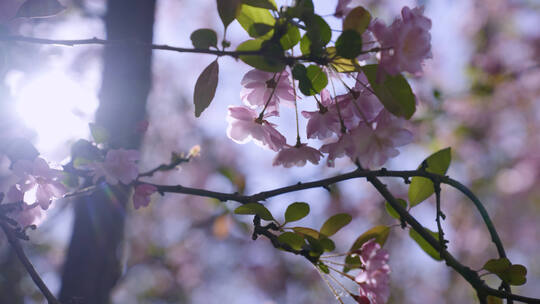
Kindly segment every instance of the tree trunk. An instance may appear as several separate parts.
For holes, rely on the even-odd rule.
[[[121,247],[127,203],[130,189],[126,187],[102,184],[93,195],[79,198],[75,205],[75,216],[73,232],[62,276],[62,286],[59,298],[62,303],[70,303],[101,304],[109,302],[111,292],[121,273],[119,261],[122,253]],[[118,148],[137,149],[141,139],[135,130],[136,124],[144,118],[146,101],[151,85],[151,49],[127,44],[105,48],[103,79],[100,94],[100,103],[96,116],[96,124],[104,127],[108,130],[111,147]],[[117,40],[129,39],[148,44],[152,42],[155,5],[155,0],[109,0],[105,19],[108,39]]]

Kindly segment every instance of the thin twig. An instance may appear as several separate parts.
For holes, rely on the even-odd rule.
[[[60,303],[48,288],[39,275],[25,254],[23,249],[20,243],[18,238],[14,235],[12,229],[5,224],[4,222],[0,221],[0,225],[6,236],[11,246],[14,250],[17,256],[32,279],[41,292],[47,300],[49,304],[60,304]]]

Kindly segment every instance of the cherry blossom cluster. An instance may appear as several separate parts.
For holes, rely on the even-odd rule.
[[[387,251],[381,248],[380,244],[375,241],[375,238],[363,244],[359,252],[359,257],[364,267],[363,271],[356,276],[355,279],[359,286],[359,296],[356,302],[363,304],[382,304],[386,303],[390,295],[389,280],[390,268],[388,264],[389,255]]]
[[[51,168],[45,159],[37,157],[33,160],[20,159],[11,165],[13,184],[7,188],[2,204],[19,203],[20,207],[11,215],[23,228],[35,223],[42,215],[42,211],[48,209],[53,200],[61,198],[68,193],[68,189],[63,182],[66,174],[63,170]],[[76,169],[86,170],[88,176],[92,178],[92,183],[97,184],[103,181],[111,185],[116,185],[120,183],[126,185],[136,184],[132,199],[135,209],[148,206],[151,195],[157,191],[155,186],[144,183],[134,183],[139,176],[138,168],[136,163],[139,159],[139,152],[135,150],[117,149],[110,149],[106,154],[103,160],[90,162],[80,166]]]
[[[298,133],[295,145],[287,144],[286,137],[277,130],[277,125],[267,120],[280,114],[280,104],[295,106],[298,99],[294,84],[287,70],[277,73],[266,72],[254,69],[248,72],[241,81],[242,89],[240,95],[243,105],[239,106],[229,106],[227,135],[234,141],[242,144],[252,140],[259,145],[277,152],[272,165],[286,167],[303,166],[308,162],[318,164],[324,152],[327,156],[327,166],[333,166],[336,159],[345,156],[367,168],[380,167],[390,159],[397,156],[400,152],[396,148],[411,143],[414,135],[405,128],[405,120],[397,117],[387,111],[374,93],[365,75],[361,71],[352,76],[356,84],[350,89],[341,78],[341,74],[335,72],[329,67],[324,67],[330,81],[344,84],[346,92],[340,95],[333,95],[325,88],[314,98],[317,104],[318,111],[303,111],[302,116],[307,119],[306,135],[307,139],[319,139],[325,143],[317,149],[301,141]],[[395,75],[402,72],[421,73],[423,60],[431,57],[430,33],[431,21],[423,15],[423,8],[411,9],[405,6],[402,10],[402,18],[395,20],[389,27],[375,18],[363,35],[371,46],[376,43],[380,49],[378,62],[380,67],[377,76],[377,81],[382,81],[386,75]],[[351,8],[350,1],[339,1],[336,11],[336,16],[344,16]],[[358,59],[375,61],[377,57],[363,55]]]

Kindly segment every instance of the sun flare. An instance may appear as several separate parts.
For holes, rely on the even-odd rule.
[[[38,150],[51,151],[69,140],[79,138],[86,138],[89,132],[88,125],[98,104],[96,93],[92,90],[78,83],[61,72],[54,72],[41,75],[31,80],[20,88],[16,94],[16,110],[25,124],[36,132],[38,137],[36,144]]]

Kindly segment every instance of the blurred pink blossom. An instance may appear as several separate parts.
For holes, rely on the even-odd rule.
[[[358,302],[360,303],[383,304],[388,300],[390,294],[389,281],[390,268],[388,264],[389,255],[386,250],[382,249],[380,245],[373,239],[363,244],[360,250],[360,258],[365,268],[355,279],[359,286],[359,298],[365,302]],[[366,298],[371,300],[366,302]]]
[[[13,173],[20,178],[18,184],[20,187],[20,191],[26,192],[36,187],[36,202],[45,210],[48,208],[53,198],[60,198],[66,193],[67,189],[59,180],[63,174],[60,170],[51,169],[44,159],[37,157],[33,161],[25,160],[20,160],[13,164]]]
[[[140,159],[140,153],[136,150],[116,149],[112,149],[107,152],[104,162],[95,162],[89,165],[89,167],[92,172],[93,177],[93,181],[95,184],[100,177],[105,177],[106,182],[111,185],[116,185],[119,181],[124,184],[127,185],[137,178],[138,174],[138,169],[136,161]]]
[[[283,165],[285,168],[289,168],[293,166],[301,167],[305,165],[307,161],[309,161],[314,164],[318,164],[320,159],[322,156],[321,152],[311,147],[307,146],[307,144],[301,144],[298,146],[290,146],[288,145],[282,148],[275,157],[273,161],[273,166]]]
[[[158,190],[155,186],[148,184],[140,184],[135,187],[135,189],[133,195],[133,204],[135,209],[137,209],[141,207],[146,207],[149,205],[150,201],[150,196]]]
[[[258,144],[268,148],[277,152],[286,144],[286,140],[284,136],[275,129],[275,125],[263,119],[259,119],[256,111],[245,106],[229,106],[229,112],[227,118],[229,125],[227,131],[227,136],[234,141],[242,144],[247,142],[252,139]]]
[[[334,133],[339,133],[341,128],[340,121],[334,106],[332,107],[333,102],[328,90],[324,89],[320,92],[321,100],[321,104],[318,111],[308,112],[310,111],[302,111],[303,116],[308,119],[306,130],[308,138],[313,138],[324,139],[330,137]]]
[[[402,9],[402,19],[396,19],[389,27],[377,20],[370,27],[376,38],[384,50],[381,53],[380,65],[388,74],[395,75],[403,71],[414,73],[418,73],[422,71],[422,61],[427,58],[431,58],[431,36],[429,32],[431,25],[431,20],[423,15],[424,7],[418,7],[411,10],[408,6]]]
[[[347,155],[353,160],[358,160],[364,167],[368,168],[379,167],[386,163],[389,158],[395,157],[400,154],[396,147],[402,146],[411,143],[414,135],[408,130],[403,127],[404,120],[393,116],[385,110],[377,116],[373,125],[362,123],[352,130],[351,129],[350,136],[351,144],[347,146],[346,151]]]
[[[242,101],[247,105],[253,107],[263,107],[269,101],[267,110],[270,112],[279,113],[279,109],[278,107],[280,102],[286,102],[290,105],[294,105],[295,97],[294,90],[290,81],[288,72],[284,70],[280,73],[271,73],[253,69],[244,76],[241,82],[242,88],[240,93]]]

